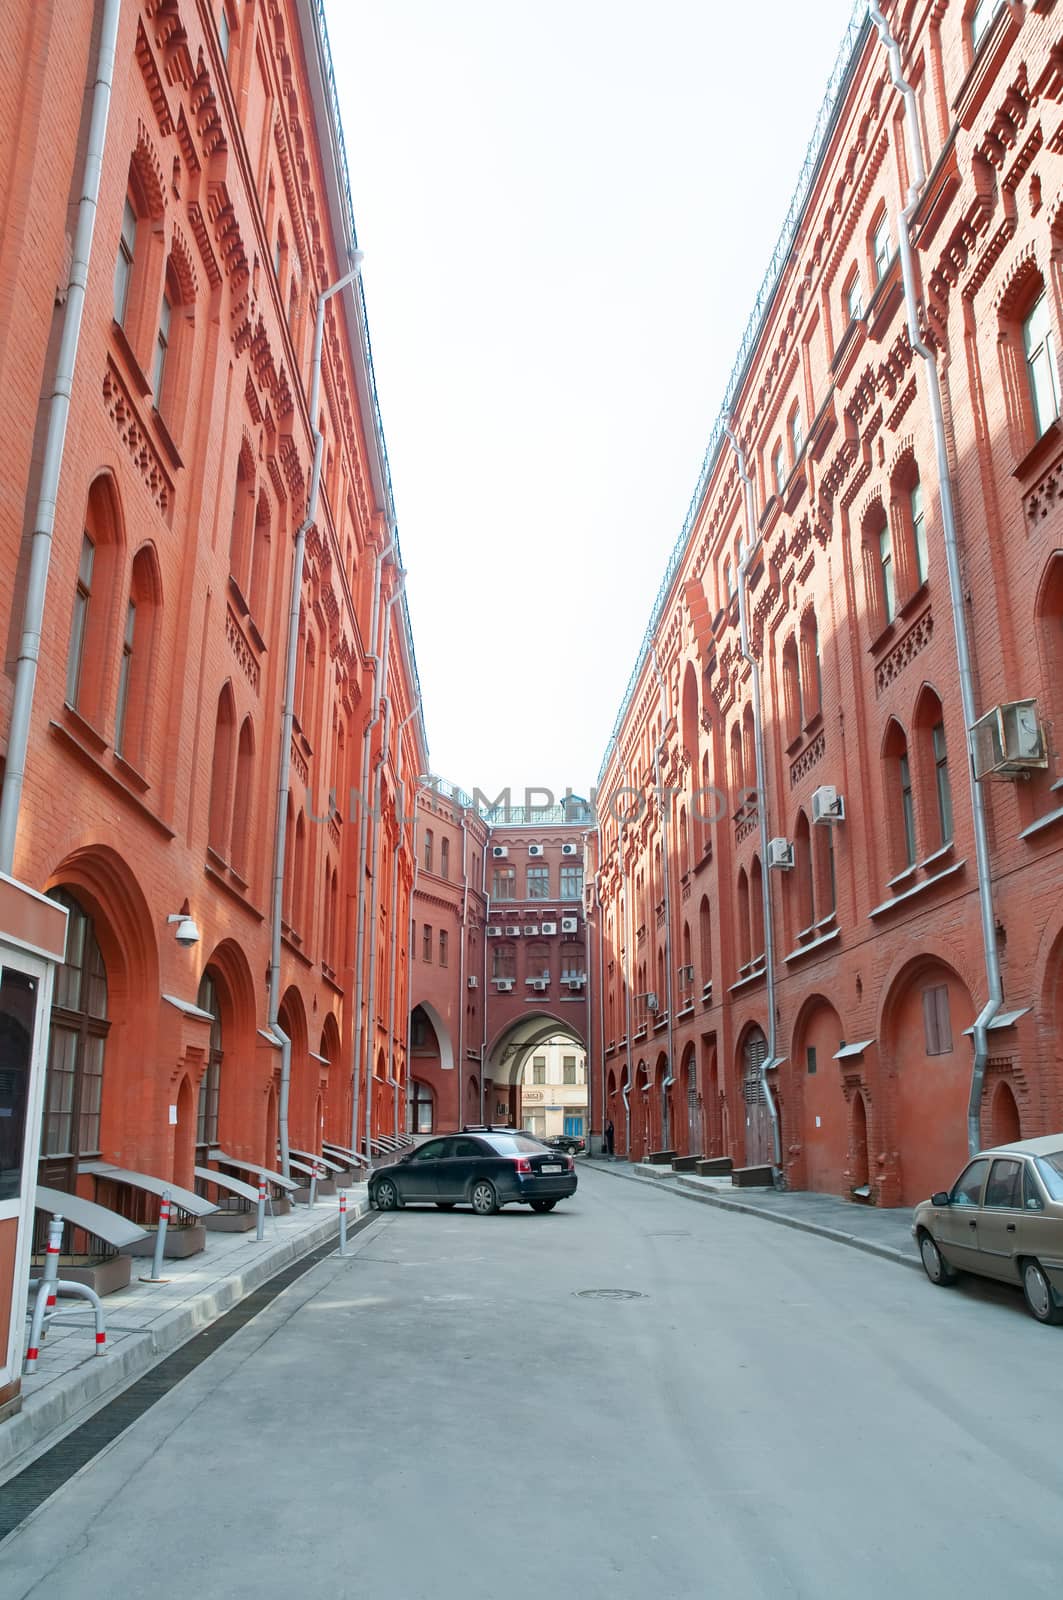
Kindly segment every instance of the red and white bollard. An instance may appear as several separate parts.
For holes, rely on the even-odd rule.
[[[140,1282],[161,1284],[170,1281],[162,1275],[166,1235],[171,1211],[171,1200],[169,1192],[165,1192],[161,1200],[151,1275],[140,1275]]]
[[[63,1222],[61,1214],[54,1214],[48,1223],[48,1240],[41,1277],[38,1282],[24,1367],[26,1373],[35,1373],[40,1346],[43,1339],[45,1318],[53,1312],[56,1304],[56,1287]]]
[[[266,1179],[260,1178],[258,1186],[258,1196],[256,1222],[256,1242],[262,1242],[264,1237],[264,1223],[267,1192]]]
[[[343,1257],[347,1255],[347,1191],[340,1189],[339,1195],[340,1239],[339,1255]]]

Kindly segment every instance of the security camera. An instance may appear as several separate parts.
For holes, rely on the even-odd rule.
[[[179,913],[168,916],[168,922],[177,925],[175,931],[175,938],[182,947],[189,947],[199,942],[200,936],[199,931],[193,919],[188,915]]]

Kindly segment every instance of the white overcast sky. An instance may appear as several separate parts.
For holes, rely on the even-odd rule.
[[[343,112],[373,345],[434,772],[492,795],[535,785],[587,794],[595,779],[669,554],[682,525],[745,322],[788,204],[853,0],[767,0],[736,6],[702,0],[535,0],[329,0],[328,17]]]

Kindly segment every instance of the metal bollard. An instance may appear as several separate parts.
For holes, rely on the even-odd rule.
[[[265,1179],[260,1177],[258,1188],[258,1196],[256,1222],[256,1242],[262,1242],[264,1238],[264,1227],[266,1196],[267,1192]]]
[[[309,1188],[309,1199],[308,1204],[311,1209],[316,1205],[316,1192],[318,1177],[318,1170],[316,1166],[312,1169]]]
[[[339,1255],[344,1258],[347,1254],[347,1190],[339,1190],[340,1243]]]
[[[153,1258],[152,1271],[150,1276],[140,1275],[140,1282],[161,1284],[171,1281],[162,1276],[162,1266],[164,1257],[165,1243],[171,1208],[171,1200],[169,1190],[163,1194],[160,1205],[158,1225]]]
[[[48,1241],[41,1277],[38,1283],[24,1368],[25,1373],[35,1373],[43,1334],[45,1317],[55,1308],[59,1257],[63,1223],[62,1214],[54,1214],[50,1220],[48,1230]]]

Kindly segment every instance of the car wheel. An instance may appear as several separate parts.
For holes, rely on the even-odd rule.
[[[382,1179],[377,1184],[374,1192],[376,1208],[381,1211],[390,1211],[398,1208],[400,1202],[397,1187],[391,1179]]]
[[[532,1212],[542,1213],[549,1212],[553,1210],[557,1203],[557,1199],[538,1199],[530,1201]]]
[[[931,1235],[924,1231],[919,1235],[919,1246],[922,1263],[929,1279],[938,1286],[945,1287],[954,1286],[959,1276],[942,1255]]]
[[[498,1209],[498,1199],[494,1186],[489,1180],[483,1179],[475,1182],[472,1187],[470,1199],[473,1210],[478,1214],[485,1216],[495,1213]]]
[[[1058,1305],[1045,1272],[1036,1260],[1030,1259],[1024,1262],[1022,1272],[1023,1288],[1027,1306],[1032,1316],[1043,1324],[1063,1324],[1063,1307]]]
[[[436,1204],[437,1208],[445,1210],[449,1210],[453,1209],[456,1202],[452,1201],[437,1201]]]

